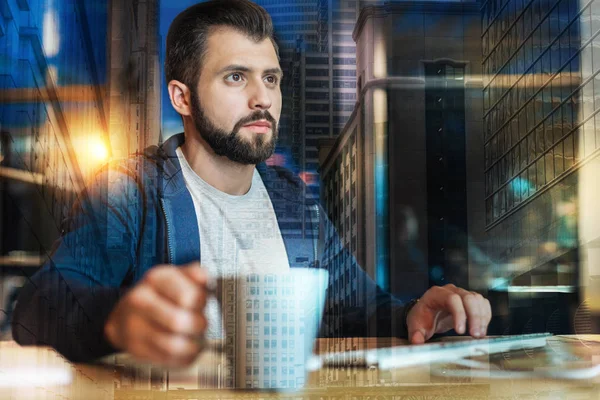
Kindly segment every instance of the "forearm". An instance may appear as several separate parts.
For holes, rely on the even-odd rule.
[[[88,361],[116,352],[104,338],[104,323],[120,297],[120,288],[109,288],[87,285],[64,278],[56,268],[48,268],[39,272],[21,289],[12,323],[13,338],[21,345],[45,345],[53,347],[69,360],[77,362]]]

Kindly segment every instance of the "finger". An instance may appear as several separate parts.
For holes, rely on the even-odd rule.
[[[492,314],[491,305],[488,299],[482,297],[483,310],[483,318],[484,322],[482,326],[482,329],[483,335],[486,335],[489,324],[491,322]]]
[[[410,342],[412,343],[410,344],[423,344],[425,341],[425,337],[421,331],[419,329],[412,334]]]
[[[193,361],[198,355],[202,349],[199,342],[189,336],[173,334],[158,330],[153,332],[153,337],[147,336],[147,345],[154,353],[156,357],[160,359],[161,364],[173,366],[182,366],[187,365]]]
[[[198,285],[205,287],[209,279],[207,271],[201,266],[200,262],[195,262],[179,267],[179,268],[187,277],[193,281]]]
[[[471,292],[476,298],[478,303],[480,319],[479,332],[479,337],[485,336],[487,331],[487,326],[491,317],[491,310],[488,309],[487,304],[487,300],[480,294],[476,292]]]
[[[446,312],[445,312],[437,319],[436,329],[435,333],[444,333],[452,329],[454,329],[455,323],[454,325],[454,320],[452,315]]]
[[[143,320],[138,323],[139,330],[137,335],[133,337],[128,347],[128,351],[139,360],[174,367],[187,365],[193,361],[201,350],[198,344],[188,337],[183,335],[175,335],[164,331],[150,321]]]
[[[201,309],[204,307],[206,294],[202,287],[195,283],[182,268],[170,266],[164,267],[156,267],[151,269],[144,278],[154,289],[158,293],[165,298],[179,307],[191,310]]]
[[[474,313],[478,315],[478,318],[471,318],[467,312],[469,320],[468,322],[470,334],[473,336],[473,332],[477,332],[480,334],[474,336],[485,336],[487,330],[487,326],[491,318],[491,307],[489,307],[489,302],[480,294],[476,292],[470,292],[464,289],[457,287],[452,284],[448,284],[443,287],[461,296],[463,300],[468,296],[471,298],[471,296],[475,296],[476,302],[469,300],[468,301],[473,303],[473,310],[479,310]],[[464,307],[468,309],[468,306]]]
[[[144,285],[136,288],[131,294],[130,300],[133,308],[145,318],[161,327],[164,330],[174,333],[193,335],[199,335],[203,334],[206,328],[206,320],[203,313],[192,311],[178,307],[157,293],[154,288],[148,285]]]
[[[465,332],[466,322],[466,314],[462,299],[459,295],[448,289],[439,287],[432,287],[423,297],[426,305],[430,308],[447,312],[452,315],[454,322],[454,328],[457,333],[462,334]]]
[[[467,314],[467,320],[469,328],[469,334],[474,337],[480,337],[482,333],[481,332],[481,327],[483,322],[481,312],[481,303],[477,296],[473,293],[469,293],[462,298],[465,310]]]
[[[479,336],[481,337],[485,336],[486,326],[487,326],[486,319],[486,315],[485,300],[482,295],[476,292],[471,292],[475,297],[477,300],[478,305],[480,322],[479,325]]]

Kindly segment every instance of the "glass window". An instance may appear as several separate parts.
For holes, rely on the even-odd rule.
[[[554,164],[553,155],[553,151],[551,148],[545,155],[545,166],[546,178],[546,182],[549,183],[554,179]]]
[[[536,161],[536,170],[537,174],[536,179],[536,187],[539,189],[543,187],[546,183],[545,171],[544,164],[544,157],[542,157]],[[532,185],[533,187],[533,182]]]
[[[520,184],[517,186],[520,186],[521,191],[520,199],[525,200],[529,195],[529,191],[530,185],[527,174],[526,170],[520,174]]]
[[[532,133],[527,137],[528,148],[528,152],[532,160],[534,160],[537,156],[538,155],[536,151],[535,140],[535,135],[536,134]]]
[[[564,172],[563,146],[563,142],[561,142],[557,144],[553,150],[554,155],[555,175],[558,176]]]
[[[556,142],[556,141],[561,139],[563,130],[562,127],[562,107],[559,107],[554,113],[552,117],[553,123],[553,141]],[[549,146],[552,145],[548,143],[545,145]]]
[[[536,164],[534,163],[527,169],[528,183],[529,188],[528,193],[529,196],[533,195],[537,190],[537,181],[536,168]]]
[[[548,118],[544,123],[545,141],[546,147],[551,147],[554,141],[553,134],[554,129],[552,124],[553,120],[552,118]]]
[[[581,128],[576,128],[573,134],[573,142],[574,158],[574,162],[577,163],[581,160],[582,154],[582,142],[581,138],[582,132]]]
[[[596,144],[595,119],[591,118],[585,123],[583,127],[584,131],[585,142],[584,144],[585,156],[588,156],[593,153],[596,149]]]
[[[564,161],[564,166],[565,170],[567,170],[573,166],[574,162],[573,139],[573,134],[569,134],[563,141]]]
[[[541,154],[545,151],[546,147],[546,145],[544,133],[544,124],[539,124],[535,131],[537,149],[536,154]]]
[[[591,17],[591,7],[587,7],[580,16],[580,37],[581,43],[584,43],[590,39],[592,34],[591,29],[592,24]]]

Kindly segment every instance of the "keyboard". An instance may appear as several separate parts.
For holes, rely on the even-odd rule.
[[[382,370],[428,364],[449,362],[468,357],[544,347],[552,333],[537,333],[535,334],[528,334],[488,337],[479,339],[456,337],[451,340],[436,342],[431,342],[420,345],[406,345],[374,349],[340,352],[332,352],[314,356],[309,362],[307,366],[310,370],[316,370],[323,367],[348,367],[352,366],[375,367]]]

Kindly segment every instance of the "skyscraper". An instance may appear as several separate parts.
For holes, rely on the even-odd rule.
[[[333,264],[333,291],[343,305],[352,306],[364,298],[363,290],[349,273],[351,264],[357,261],[380,285],[405,300],[418,296],[431,286],[451,283],[468,286],[469,250],[475,240],[482,240],[484,225],[475,215],[483,195],[481,116],[482,107],[480,69],[481,65],[479,7],[476,2],[391,2],[363,8],[354,31],[354,39],[357,44],[358,102],[340,136],[322,152],[322,199],[333,223],[342,241],[354,258],[326,242],[327,262]],[[391,316],[392,329],[401,322]]]
[[[161,89],[160,84],[159,41],[158,28],[159,8],[157,0],[143,0],[130,3],[118,1],[111,1],[110,38],[110,136],[114,157],[125,157],[159,142],[160,134],[160,97]]]
[[[600,126],[596,126],[598,105],[594,100],[600,88],[600,62],[598,12],[600,3],[571,0],[552,1],[542,0],[521,1],[511,0],[505,3],[498,1],[487,1],[482,8],[483,28],[482,38],[484,78],[485,198],[486,227],[490,237],[489,255],[494,261],[486,277],[495,291],[507,291],[510,310],[521,310],[527,315],[520,315],[520,326],[512,327],[513,332],[544,329],[551,325],[562,331],[570,329],[568,303],[574,299],[577,258],[577,220],[579,167],[595,157],[600,142],[597,138]],[[546,299],[532,312],[531,303],[542,296]]]

